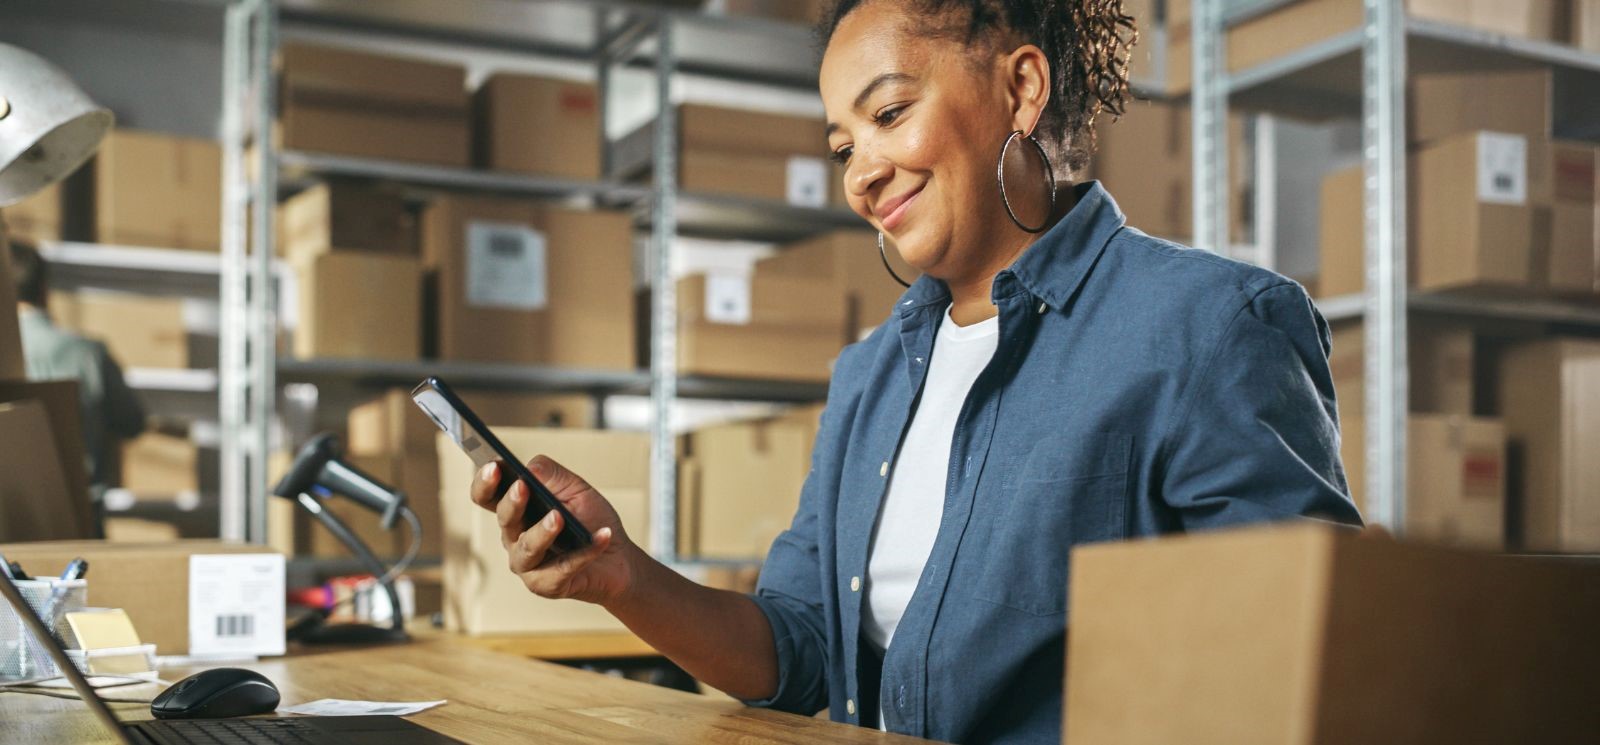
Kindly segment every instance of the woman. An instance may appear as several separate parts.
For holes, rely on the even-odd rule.
[[[906,260],[924,273],[870,338],[846,349],[838,360],[798,515],[770,549],[755,596],[698,587],[651,559],[633,543],[603,497],[546,457],[534,458],[533,471],[597,537],[590,549],[546,558],[558,517],[521,532],[518,520],[528,497],[520,483],[493,506],[498,468],[487,468],[472,485],[473,500],[497,512],[513,569],[537,595],[597,602],[694,676],[751,704],[810,714],[827,707],[833,719],[950,741],[1059,742],[1069,550],[1076,544],[1309,515],[1358,524],[1339,461],[1326,325],[1298,285],[1273,273],[1148,237],[1127,226],[1110,196],[1095,182],[1053,189],[1088,158],[1096,112],[1122,106],[1131,23],[1116,0],[844,0],[829,14],[820,80],[830,143],[853,209],[894,242]]]

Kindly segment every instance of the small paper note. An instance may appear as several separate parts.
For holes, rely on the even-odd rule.
[[[279,709],[283,713],[322,716],[350,716],[383,715],[404,716],[414,714],[444,704],[445,700],[422,702],[380,702],[332,699],[323,699]]]

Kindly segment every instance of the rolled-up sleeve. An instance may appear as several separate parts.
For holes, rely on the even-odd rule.
[[[1339,455],[1339,435],[1334,388],[1328,363],[1329,339],[1327,325],[1298,284],[1282,283],[1262,290],[1235,312],[1211,354],[1202,364],[1165,440],[1167,454],[1162,493],[1167,504],[1175,510],[1184,530],[1303,516],[1360,526],[1362,520],[1351,499]]]
[[[824,505],[833,501],[837,489],[836,470],[827,466],[831,449],[841,440],[831,415],[834,405],[831,401],[824,413],[813,449],[812,468],[802,489],[799,507],[791,526],[776,538],[764,562],[756,592],[751,596],[764,613],[772,627],[778,662],[778,689],[772,697],[760,700],[745,700],[746,704],[806,715],[815,714],[828,706],[827,608],[824,603],[819,531],[824,528]]]

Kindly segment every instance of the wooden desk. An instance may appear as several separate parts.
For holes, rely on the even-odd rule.
[[[659,657],[659,652],[630,632],[616,632],[595,632],[580,634],[459,637],[461,643],[506,654],[543,660],[592,660],[624,658]]]
[[[249,666],[275,681],[287,706],[324,698],[394,701],[449,700],[446,704],[410,717],[414,722],[469,743],[713,743],[915,743],[924,741],[820,720],[747,707],[737,703],[624,680],[486,650],[449,637],[427,639],[407,645],[272,659]],[[78,745],[107,740],[82,702],[9,692],[0,694],[0,720],[4,741],[40,745]],[[112,704],[122,720],[149,719],[147,705]],[[111,689],[116,697],[150,697],[155,692],[152,686]],[[162,677],[175,681],[193,671],[165,670]]]

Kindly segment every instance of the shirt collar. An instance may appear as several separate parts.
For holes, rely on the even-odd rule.
[[[1042,235],[996,278],[993,297],[996,301],[1016,291],[1005,287],[1008,272],[1027,291],[1056,310],[1063,307],[1080,285],[1112,235],[1125,225],[1125,217],[1107,191],[1095,180],[1072,186],[1078,201],[1064,218]],[[948,304],[950,295],[944,281],[923,275],[898,300],[901,313],[935,303]]]

